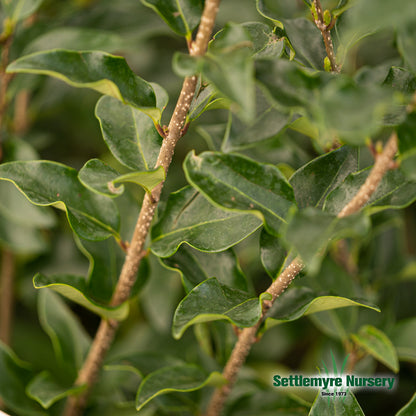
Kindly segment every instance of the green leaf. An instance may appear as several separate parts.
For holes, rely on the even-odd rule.
[[[124,191],[124,187],[122,186],[117,187],[116,184],[127,182],[135,183],[143,188],[146,192],[150,193],[154,187],[165,180],[165,175],[164,170],[161,166],[156,169],[151,171],[133,172],[121,175],[117,171],[98,159],[91,159],[83,166],[79,173],[79,179],[84,186],[93,191],[104,195],[113,197],[118,196]]]
[[[80,386],[74,387],[70,385],[65,386],[55,380],[49,372],[45,371],[36,376],[28,385],[26,391],[29,397],[37,401],[43,408],[47,409],[55,403],[60,400],[71,395],[76,394],[84,390],[85,386]]]
[[[149,402],[156,397],[160,395],[172,392],[188,392],[198,390],[207,385],[219,385],[223,384],[223,377],[217,372],[208,374],[200,368],[196,366],[187,364],[189,365],[179,365],[162,368],[148,375],[142,382],[137,393],[136,400],[136,410],[140,410]]]
[[[351,337],[355,344],[356,344],[362,348],[368,353],[396,373],[399,371],[399,364],[396,350],[390,340],[383,331],[371,325],[365,325],[360,328],[359,332],[355,334],[351,334]]]
[[[91,339],[75,316],[69,308],[59,296],[49,290],[43,290],[38,293],[38,313],[41,326],[51,339],[55,355],[61,367],[59,373],[60,377],[72,382],[76,376],[79,368],[81,368],[84,359],[90,346]]]
[[[142,3],[147,6],[152,8],[168,25],[174,32],[182,36],[190,37],[193,30],[199,23],[203,8],[203,4],[202,0],[142,0]]]
[[[309,206],[316,207],[322,207],[325,199],[331,191],[340,185],[349,174],[358,170],[358,152],[356,149],[346,146],[340,148],[316,158],[304,165],[293,174],[289,181],[293,188],[296,200],[299,208],[304,208]]]
[[[396,416],[411,416],[415,414],[416,410],[416,392],[412,397],[411,399],[404,407],[400,409],[398,413],[396,413]]]
[[[397,351],[398,358],[401,360],[407,361],[415,363],[416,361],[416,340],[414,335],[416,330],[416,318],[410,318],[405,320],[397,322],[389,333],[389,337]]]
[[[2,9],[3,9],[7,17],[11,19],[14,24],[22,20],[36,12],[36,11],[40,6],[44,0],[1,0]]]
[[[158,223],[152,227],[152,242],[151,249],[157,256],[168,257],[175,253],[180,245],[185,242],[191,246],[201,251],[214,252],[223,251],[241,241],[251,234],[261,226],[261,221],[252,215],[235,212],[227,212],[216,207],[191,187],[186,187],[171,194],[169,198],[165,209]]]
[[[416,181],[416,170],[415,166],[416,158],[416,138],[414,133],[416,126],[416,113],[412,113],[407,116],[405,121],[398,127],[397,131],[399,148],[400,154],[400,169],[406,177],[410,180],[414,182]]]
[[[89,293],[86,279],[82,276],[66,275],[57,275],[49,277],[39,273],[34,276],[33,281],[34,287],[37,289],[50,288],[71,300],[83,306],[104,318],[109,319],[123,320],[128,316],[129,308],[128,303],[124,303],[117,307],[111,307],[100,303],[94,300],[93,294]]]
[[[216,277],[220,282],[237,289],[248,291],[247,280],[239,265],[238,260],[233,250],[227,250],[220,253],[205,253],[197,251],[186,245],[182,245],[175,254],[170,257],[162,259],[162,263],[168,267],[177,270],[181,273],[182,282],[187,292],[210,277]]]
[[[261,260],[264,268],[268,274],[273,280],[278,277],[283,267],[288,254],[286,249],[282,243],[282,239],[269,234],[263,229],[260,236],[260,250]]]
[[[70,224],[74,231],[82,238],[93,240],[101,240],[113,235],[118,239],[119,215],[116,206],[112,200],[88,190],[78,180],[76,170],[58,163],[46,161],[22,161],[18,162],[11,162],[0,165],[0,179],[11,181],[32,203],[42,206],[52,205],[65,210]]]
[[[161,137],[154,126],[152,122],[146,115],[129,105],[126,105],[112,97],[104,96],[97,103],[95,112],[96,116],[99,120],[104,139],[110,151],[119,162],[131,169],[143,171],[152,169],[155,165],[162,141]]]
[[[268,313],[265,325],[267,329],[275,325],[296,320],[302,317],[319,312],[353,306],[359,306],[371,309],[380,312],[378,307],[366,301],[359,299],[352,299],[340,296],[324,295],[318,295],[310,289],[305,287],[288,289],[279,299],[279,302],[275,302],[273,306]]]
[[[176,339],[180,338],[188,327],[197,323],[205,322],[224,319],[240,327],[249,327],[255,325],[260,318],[262,311],[261,302],[261,298],[253,297],[248,293],[230,287],[221,283],[214,277],[203,282],[191,290],[183,300],[179,304],[175,312],[172,329],[173,335]],[[268,293],[263,298],[269,298]]]
[[[405,61],[406,65],[410,68],[413,73],[416,73],[416,43],[415,39],[416,33],[413,22],[410,22],[404,25],[400,25],[398,28],[397,39],[398,48]]]
[[[256,90],[256,116],[253,122],[245,123],[240,121],[238,117],[232,115],[232,112],[229,113],[229,123],[222,147],[223,151],[226,152],[252,147],[257,145],[261,142],[274,137],[286,127],[290,120],[290,115],[282,113],[273,107],[266,98],[263,91],[258,87]]]
[[[20,414],[30,416],[46,416],[46,414],[38,404],[27,397],[25,390],[26,386],[34,374],[28,365],[20,360],[18,358],[9,347],[0,342],[0,395],[5,404],[11,409]]]
[[[156,105],[156,97],[152,86],[147,82],[134,74],[127,64],[124,58],[101,52],[75,51],[59,49],[36,53],[19,58],[8,66],[7,73],[29,73],[49,75],[57,78],[75,87],[82,88],[89,88],[118,99],[124,103],[141,110],[152,118],[156,124],[161,118],[161,112]]]
[[[309,271],[312,275],[318,271],[323,257],[323,252],[331,241],[342,238],[351,237],[358,237],[362,238],[366,236],[370,229],[370,219],[364,214],[357,214],[342,218],[339,218],[317,209],[309,207],[303,210],[296,212],[290,220],[285,230],[284,235],[285,239],[291,246],[295,248],[308,268]]]
[[[379,185],[365,206],[365,211],[371,214],[377,212],[387,209],[398,209],[403,208],[411,204],[416,198],[416,183],[408,181],[399,170],[389,170],[383,177]],[[356,194],[365,181],[371,169],[369,168],[350,174],[341,185],[329,194],[324,205],[324,210],[332,214],[338,214],[342,209]]]
[[[316,397],[312,407],[310,411],[309,416],[331,416],[335,415],[356,416],[365,416],[365,415],[354,395],[351,391],[348,391],[346,396],[340,399],[332,398],[332,400],[328,400],[328,397],[321,396],[321,391],[319,391]]]
[[[268,231],[273,234],[277,234],[280,226],[286,219],[289,210],[294,204],[294,195],[291,187],[281,172],[273,165],[263,164],[236,154],[224,154],[217,152],[205,152],[197,157],[194,152],[190,152],[186,158],[184,164],[185,173],[189,182],[215,204],[226,210],[249,212],[263,220]]]

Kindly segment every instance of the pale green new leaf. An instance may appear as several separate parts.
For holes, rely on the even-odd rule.
[[[10,18],[13,23],[16,23],[22,20],[36,12],[36,11],[40,6],[44,0],[1,0],[1,4],[4,11],[7,17]]]
[[[332,400],[328,400],[328,397],[324,397],[321,395],[321,391],[319,391],[316,397],[312,407],[310,411],[309,416],[335,416],[339,415],[346,416],[365,416],[365,415],[359,404],[357,400],[351,391],[348,391],[346,396],[341,398],[332,398]]]

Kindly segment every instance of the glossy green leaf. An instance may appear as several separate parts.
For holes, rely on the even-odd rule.
[[[86,280],[83,276],[66,275],[46,276],[39,273],[34,276],[33,283],[36,289],[50,288],[71,300],[83,306],[104,318],[111,319],[122,320],[126,318],[130,308],[126,302],[116,308],[101,304],[94,300],[93,294],[88,289]]]
[[[288,290],[279,298],[279,302],[275,302],[273,306],[268,313],[265,325],[267,329],[275,325],[296,320],[308,315],[324,311],[353,306],[359,306],[371,309],[380,312],[378,307],[366,301],[358,299],[351,299],[341,296],[323,295],[319,295],[310,289],[305,287],[293,288]]]
[[[128,105],[126,105],[112,97],[104,96],[98,102],[96,108],[96,115],[99,120],[104,139],[109,149],[118,161],[131,169],[143,171],[152,169],[155,165],[162,141],[161,137],[154,126],[151,120],[143,113]]]
[[[350,391],[348,391],[346,396],[341,398],[332,398],[329,401],[328,398],[321,395],[321,391],[319,391],[316,397],[312,407],[310,411],[309,416],[324,416],[329,415],[333,416],[337,415],[350,416],[365,416],[365,415],[353,393]]]
[[[376,212],[391,208],[396,209],[403,208],[411,204],[416,198],[416,183],[408,181],[399,170],[390,170],[384,176],[376,190],[370,198],[368,202],[365,206],[365,210],[370,213]],[[353,198],[364,183],[371,169],[365,169],[355,173],[350,174],[339,187],[330,193],[324,205],[324,209],[331,214],[336,214],[341,211],[344,206]]]
[[[134,183],[142,187],[146,192],[150,193],[155,186],[164,181],[165,177],[164,169],[160,166],[159,168],[150,171],[132,172],[126,174],[120,175],[117,171],[98,159],[90,159],[79,172],[79,179],[84,186],[93,191],[101,194],[114,197],[120,195],[124,190],[124,186],[116,186],[119,184],[127,182]]]
[[[357,334],[351,334],[352,341],[386,366],[396,373],[399,371],[399,364],[396,350],[390,340],[383,331],[371,325],[362,326]]]
[[[388,335],[397,351],[398,359],[411,362],[416,362],[416,339],[414,335],[416,330],[416,318],[410,318],[405,320],[397,322]]]
[[[261,226],[261,221],[252,215],[235,212],[228,212],[216,207],[194,189],[190,187],[186,187],[171,194],[169,198],[165,209],[161,216],[159,221],[152,229],[152,242],[151,249],[157,256],[168,257],[175,253],[180,245],[185,242],[191,246],[201,251],[214,252],[223,251],[239,242],[251,234]]]
[[[294,204],[294,195],[291,187],[281,172],[273,165],[263,164],[239,155],[210,152],[205,152],[198,156],[192,151],[185,159],[184,166],[186,177],[191,184],[211,200],[215,204],[227,210],[249,212],[263,220],[267,229],[273,234],[277,233],[280,226],[286,219],[289,210]]]
[[[0,179],[11,181],[32,203],[42,206],[52,205],[62,209],[66,210],[69,223],[75,232],[83,238],[93,240],[101,240],[113,235],[117,238],[120,220],[116,205],[111,199],[97,194],[86,189],[78,180],[76,170],[58,163],[46,161],[23,161],[19,162],[11,162],[0,165]]]
[[[346,146],[340,148],[316,158],[304,165],[293,174],[289,181],[293,188],[296,200],[299,208],[304,208],[309,206],[316,207],[321,207],[329,193],[334,189],[339,186],[348,175],[358,170],[358,152],[356,149]]]
[[[190,37],[192,31],[199,23],[203,8],[203,4],[202,0],[142,0],[143,4],[155,10],[174,32],[183,36]]]
[[[43,290],[38,293],[38,313],[41,326],[51,339],[55,355],[62,369],[59,376],[72,382],[76,376],[78,370],[82,365],[90,345],[91,339],[73,313],[61,298],[53,292],[48,290]]]
[[[137,393],[136,400],[136,409],[140,410],[149,402],[156,397],[160,395],[172,392],[188,392],[198,390],[207,385],[219,385],[223,384],[223,378],[219,373],[215,372],[208,374],[203,370],[195,365],[181,365],[166,367],[149,374],[142,382]]]
[[[0,396],[5,404],[19,414],[30,416],[46,416],[46,414],[36,402],[28,398],[25,392],[26,385],[27,385],[34,374],[29,365],[23,362],[14,354],[12,350],[1,342],[0,343]]]
[[[235,254],[231,249],[218,253],[205,253],[197,251],[186,245],[182,245],[175,254],[170,257],[162,259],[162,263],[168,267],[180,271],[183,284],[187,292],[210,277],[216,277],[220,282],[237,289],[248,291],[247,280],[239,265],[238,260]]]
[[[36,376],[28,385],[26,391],[29,397],[37,401],[43,408],[47,409],[53,405],[56,402],[71,395],[81,392],[84,388],[84,386],[73,387],[72,385],[65,386],[55,380],[53,376],[45,371]]]
[[[134,74],[127,64],[124,58],[101,52],[75,51],[59,49],[36,53],[19,58],[8,66],[7,71],[11,73],[32,73],[53,76],[75,87],[93,89],[105,95],[111,96],[144,112],[156,122],[160,121],[161,111],[157,108],[155,92],[150,84]]]
[[[179,304],[175,312],[172,329],[173,335],[176,339],[180,338],[188,327],[194,324],[222,319],[224,319],[240,327],[249,327],[255,325],[260,318],[262,310],[260,299],[240,290],[235,289],[221,283],[215,277],[207,280],[192,289],[187,295]],[[263,297],[268,299],[268,293]]]
[[[396,416],[411,416],[415,414],[416,410],[416,392],[412,397],[411,399],[404,407],[400,409],[398,413],[396,413]]]
[[[215,109],[219,107],[223,104],[225,100],[218,97],[217,91],[210,85],[200,87],[193,100],[190,107],[187,117],[187,121],[191,121],[195,120],[205,112],[209,109]],[[225,107],[228,108],[228,106]]]
[[[263,91],[257,87],[256,92],[256,116],[253,122],[245,123],[240,120],[230,112],[228,126],[222,147],[224,152],[228,152],[255,146],[261,142],[274,137],[286,127],[290,120],[290,116],[279,111],[272,106],[266,98]]]
[[[36,11],[40,6],[44,0],[1,0],[2,8],[8,18],[9,17],[14,24],[22,20],[36,12]]]
[[[351,237],[358,237],[362,238],[366,236],[370,229],[370,219],[364,214],[357,214],[342,218],[338,218],[331,215],[318,209],[310,208],[296,212],[290,220],[288,225],[285,230],[285,238],[292,248],[294,247],[312,274],[317,272],[323,257],[322,253],[330,242],[340,238]]]
[[[282,239],[269,234],[263,229],[260,236],[260,251],[261,259],[263,266],[268,274],[273,280],[278,277],[283,267],[288,254],[286,248],[282,243]]]

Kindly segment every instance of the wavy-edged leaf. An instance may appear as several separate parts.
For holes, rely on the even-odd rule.
[[[46,416],[46,414],[36,402],[28,398],[25,392],[26,386],[34,375],[34,373],[28,364],[20,360],[9,347],[0,342],[0,395],[4,403],[11,409],[20,414],[30,416]]]
[[[10,18],[13,23],[16,23],[35,13],[37,9],[41,6],[43,0],[1,0],[2,8],[8,18]]]
[[[85,386],[75,386],[69,385],[65,386],[60,383],[48,372],[44,371],[37,375],[28,385],[26,391],[28,396],[35,400],[45,409],[47,409],[60,400],[71,395],[79,393],[84,390]]]
[[[133,172],[121,175],[117,171],[98,159],[91,159],[82,167],[79,173],[79,179],[84,186],[93,191],[103,195],[115,197],[120,195],[124,190],[124,186],[117,186],[117,184],[121,184],[127,182],[134,183],[142,187],[146,192],[150,193],[154,187],[165,180],[165,175],[164,170],[161,166],[154,170],[147,171]]]
[[[162,141],[162,139],[151,120],[143,113],[128,105],[126,105],[112,97],[104,96],[97,102],[95,113],[99,121],[104,139],[110,151],[119,162],[131,169],[143,171],[148,170],[153,168],[157,159]]]
[[[263,229],[260,236],[260,249],[261,261],[263,266],[270,278],[275,279],[278,277],[283,267],[288,254],[287,250],[283,243],[281,238],[270,235],[267,231]]]
[[[278,168],[272,165],[259,163],[246,157],[234,154],[224,154],[217,152],[205,152],[198,156],[194,152],[190,152],[186,158],[184,164],[185,173],[188,181],[214,203],[224,209],[235,211],[249,212],[263,220],[266,227],[271,234],[277,234],[281,224],[286,222],[286,218],[290,208],[296,204],[292,188]]]
[[[353,306],[359,306],[368,308],[380,312],[378,307],[366,301],[358,299],[352,299],[340,296],[324,295],[320,295],[308,288],[304,287],[300,288],[293,288],[287,291],[279,298],[279,302],[275,302],[273,306],[268,313],[265,324],[266,330],[275,325],[296,320],[302,317],[319,312]]]
[[[365,415],[353,393],[350,391],[348,391],[346,396],[339,399],[337,398],[332,398],[332,400],[328,400],[328,397],[323,397],[320,390],[316,397],[312,407],[308,416],[338,415],[349,416],[365,416]]]
[[[204,253],[193,249],[186,245],[182,245],[175,254],[170,257],[162,259],[162,263],[168,267],[180,271],[183,284],[187,292],[210,277],[216,277],[220,282],[237,289],[248,291],[246,276],[241,269],[234,251],[231,249],[218,253]]]
[[[189,392],[201,389],[207,385],[214,385],[218,386],[224,383],[224,380],[220,373],[216,372],[209,374],[197,366],[188,364],[186,365],[179,365],[162,368],[148,375],[142,382],[137,393],[136,400],[136,410],[140,410],[149,402],[156,397],[160,395],[172,392]]]
[[[389,337],[393,343],[395,348],[396,348],[399,359],[402,360],[411,362],[416,363],[416,339],[414,335],[416,330],[416,318],[410,318],[405,320],[397,322],[389,333]]]
[[[79,182],[77,170],[55,162],[45,161],[19,161],[0,164],[0,179],[11,181],[32,203],[43,206],[52,205],[66,210],[69,223],[73,229],[80,237],[91,240],[103,240],[112,235],[118,238],[118,232],[120,219],[116,205],[111,199],[97,194],[87,189]]]
[[[260,318],[262,311],[262,299],[267,299],[271,295],[263,294],[260,298],[254,297],[246,292],[232,288],[219,282],[215,277],[206,280],[191,290],[187,295],[179,304],[175,312],[172,329],[173,335],[176,339],[180,338],[188,327],[194,324],[222,319],[224,319],[240,327],[249,327],[255,325]]]
[[[180,245],[185,242],[198,250],[210,252],[219,252],[231,247],[249,236],[261,226],[261,221],[253,215],[235,212],[227,212],[213,205],[193,188],[188,186],[170,195],[165,209],[161,216],[159,221],[152,229],[152,242],[151,249],[158,257],[168,257],[175,253]]]
[[[155,92],[150,84],[133,73],[127,64],[124,58],[97,51],[75,51],[59,49],[30,54],[20,58],[10,64],[6,70],[10,73],[29,73],[49,75],[57,78],[75,87],[82,88],[89,88],[113,97],[142,111],[148,115],[156,122],[160,121],[161,111],[157,108]]]
[[[396,350],[391,341],[383,331],[371,325],[365,325],[360,328],[359,332],[351,335],[352,341],[386,366],[396,373],[399,371],[399,364]]]
[[[87,282],[85,278],[81,276],[65,275],[47,276],[39,273],[34,276],[33,283],[36,289],[50,288],[71,300],[83,306],[104,318],[109,319],[124,320],[127,316],[130,308],[126,302],[117,307],[111,307],[95,301],[87,286]]]
[[[168,25],[176,34],[190,38],[192,31],[199,23],[203,8],[203,0],[142,0],[142,3],[147,6],[152,8]]]
[[[416,410],[416,392],[412,397],[410,401],[402,408],[399,411],[395,416],[412,416],[415,414]]]
[[[399,170],[389,170],[383,177],[375,192],[371,196],[364,209],[371,214],[377,212],[387,209],[398,209],[406,207],[416,200],[416,183],[408,181]],[[356,194],[365,181],[371,170],[372,169],[368,168],[351,174],[334,190],[329,194],[324,205],[324,210],[332,214],[338,214],[342,209]]]
[[[339,186],[348,175],[358,170],[358,150],[347,146],[342,147],[314,159],[303,166],[292,175],[289,181],[293,188],[296,200],[299,208],[304,208],[310,206],[315,207],[319,207],[323,206],[326,196],[334,189]]]

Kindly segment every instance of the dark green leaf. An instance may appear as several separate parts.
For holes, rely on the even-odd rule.
[[[365,416],[365,415],[354,395],[351,391],[348,391],[346,396],[340,399],[332,398],[332,400],[328,400],[328,397],[321,396],[321,391],[319,391],[316,397],[312,407],[310,411],[309,416],[332,416],[336,415],[351,416]]]
[[[77,371],[82,365],[91,342],[90,338],[75,316],[69,308],[58,295],[49,290],[41,290],[38,295],[38,312],[41,325],[50,338],[54,349],[55,355],[63,369],[60,373],[60,376],[72,382],[77,375]]]
[[[410,401],[402,408],[400,409],[398,413],[396,413],[396,416],[412,416],[415,414],[416,410],[416,392],[412,397]]]
[[[125,182],[135,183],[143,188],[145,191],[150,193],[155,186],[164,181],[165,177],[164,169],[161,167],[151,171],[147,171],[133,172],[121,175],[117,171],[98,159],[90,159],[79,172],[79,179],[84,186],[93,191],[104,195],[113,197],[118,196],[124,191],[124,186],[119,186],[115,185]]]
[[[136,409],[141,410],[143,406],[156,397],[160,395],[172,392],[188,392],[198,390],[207,385],[222,385],[223,379],[219,373],[215,372],[208,374],[200,368],[193,365],[179,365],[177,366],[165,367],[150,374],[144,379],[139,388],[136,399]]]
[[[42,405],[43,408],[47,409],[56,402],[70,395],[76,394],[80,392],[84,389],[84,386],[73,387],[72,385],[65,386],[55,380],[51,374],[45,371],[36,376],[29,384],[27,387],[27,395],[32,398]]]
[[[123,320],[128,316],[129,308],[128,304],[124,303],[116,308],[101,304],[94,300],[93,294],[91,294],[88,288],[86,279],[82,276],[66,275],[46,276],[39,273],[34,276],[33,283],[35,288],[38,289],[50,288],[71,300],[83,306],[104,318],[110,319]]]
[[[184,165],[186,177],[190,183],[210,199],[215,204],[227,210],[249,212],[263,220],[267,229],[273,234],[277,234],[281,223],[286,221],[286,217],[290,208],[294,205],[294,199],[293,190],[281,172],[273,165],[263,164],[239,155],[225,154],[214,152],[205,152],[198,156],[192,151],[185,160]]]
[[[398,127],[397,132],[399,141],[400,159],[400,169],[406,177],[410,180],[414,182],[416,181],[416,137],[414,133],[416,126],[416,114],[411,112],[408,116],[404,123],[403,123]]]
[[[221,283],[214,277],[203,282],[194,288],[189,293],[179,304],[175,312],[172,329],[173,335],[176,339],[180,338],[188,327],[197,323],[225,319],[234,324],[241,327],[249,327],[255,325],[260,318],[262,312],[261,299],[252,296],[246,292],[232,288]],[[267,293],[264,298],[268,297]]]
[[[416,88],[416,79],[415,74],[403,68],[392,66],[389,71],[385,79],[383,80],[383,84],[387,85],[396,90],[401,92],[406,95],[411,96],[415,92]]]
[[[194,250],[188,246],[182,245],[173,256],[163,259],[162,263],[171,268],[178,270],[181,274],[183,284],[187,292],[210,277],[215,277],[221,282],[234,288],[247,291],[247,280],[239,265],[237,257],[231,249],[220,253],[210,253],[208,254]]]
[[[33,376],[33,372],[27,364],[18,359],[11,349],[10,349],[1,342],[0,343],[0,395],[5,404],[19,414],[30,416],[46,416],[46,414],[38,404],[26,396],[25,389],[27,384]]]
[[[322,295],[318,295],[308,288],[303,287],[301,288],[293,288],[287,291],[279,298],[279,302],[275,302],[273,306],[267,315],[266,324],[266,329],[278,324],[293,321],[299,319],[304,316],[324,311],[353,306],[359,306],[371,309],[380,312],[378,307],[366,301],[338,296]]]
[[[411,319],[404,320],[397,323],[389,333],[389,337],[393,343],[395,348],[396,348],[399,359],[412,362],[416,362],[416,339],[414,335],[416,330],[416,318],[409,318]]]
[[[2,9],[3,9],[7,17],[10,18],[13,23],[17,23],[17,22],[22,20],[31,15],[39,8],[43,0],[1,0]]]
[[[303,166],[294,173],[290,179],[290,184],[292,185],[299,208],[304,208],[309,206],[316,207],[321,207],[329,193],[341,184],[348,175],[358,170],[358,150],[347,146],[343,147],[318,157]]]
[[[190,38],[192,30],[198,25],[202,13],[203,5],[203,0],[142,0],[142,3],[156,11],[175,33]]]
[[[156,122],[160,121],[161,111],[157,108],[155,92],[150,84],[134,74],[127,64],[124,58],[101,52],[75,51],[59,49],[36,53],[19,58],[8,66],[7,72],[46,74],[55,77],[75,87],[93,89],[103,94],[111,96],[142,111],[148,115]]]
[[[282,239],[269,234],[263,229],[261,233],[260,240],[260,249],[261,259],[263,266],[267,272],[270,277],[274,280],[278,277],[283,267],[288,254],[286,249],[282,243]]]
[[[143,171],[154,168],[162,141],[161,137],[154,126],[151,120],[142,112],[111,97],[105,96],[98,101],[96,108],[96,115],[100,122],[102,133],[105,141],[109,149],[118,161],[131,169]]]
[[[412,203],[416,198],[416,183],[407,181],[403,174],[398,170],[390,170],[385,174],[378,187],[365,206],[367,212],[372,213],[391,208],[397,209],[405,207]],[[344,206],[353,198],[364,183],[371,169],[366,169],[349,175],[340,186],[330,193],[324,205],[324,209],[332,214],[336,214],[341,211]]]
[[[352,340],[360,347],[379,361],[396,373],[399,371],[399,364],[396,350],[390,340],[383,331],[371,325],[362,326],[357,334],[351,334]]]
[[[66,210],[69,223],[75,232],[83,238],[93,240],[101,240],[113,235],[118,238],[119,218],[117,208],[112,200],[88,190],[78,180],[76,170],[58,163],[46,161],[23,161],[21,162],[11,162],[0,165],[0,179],[11,181],[32,203],[43,206],[52,205]]]
[[[151,249],[157,256],[168,257],[176,252],[179,246],[184,242],[201,251],[214,252],[223,251],[239,242],[251,234],[261,226],[261,221],[252,215],[233,212],[227,212],[214,206],[194,189],[190,187],[185,187],[179,191],[171,194],[164,211],[159,221],[152,229],[152,242]]]

